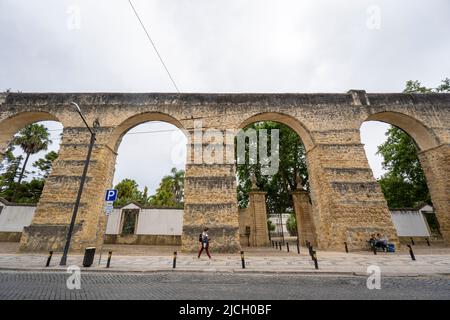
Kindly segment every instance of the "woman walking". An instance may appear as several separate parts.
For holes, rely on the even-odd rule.
[[[208,228],[205,228],[203,232],[200,234],[199,239],[200,244],[201,242],[201,247],[199,253],[198,252],[198,257],[199,259],[202,253],[204,249],[205,250],[208,257],[209,257],[210,260],[211,258],[209,251],[209,235],[207,234]]]

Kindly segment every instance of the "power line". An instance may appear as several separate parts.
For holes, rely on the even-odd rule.
[[[156,46],[149,34],[147,30],[139,16],[131,1],[132,0],[128,0],[128,1],[138,20],[146,34],[148,39],[153,47],[159,59],[167,73],[169,77],[177,92],[177,93],[181,93],[180,92],[173,78],[170,73],[161,56],[158,51]]]

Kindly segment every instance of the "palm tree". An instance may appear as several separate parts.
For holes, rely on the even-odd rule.
[[[16,137],[14,137],[12,143],[15,145],[19,145],[26,155],[24,163],[18,180],[18,184],[20,184],[23,178],[25,172],[26,166],[31,155],[47,149],[52,142],[50,139],[50,135],[46,127],[40,124],[33,123],[27,126],[20,131]]]
[[[174,199],[176,203],[181,203],[183,199],[184,193],[184,174],[185,174],[184,170],[177,170],[176,168],[172,168],[171,171],[171,177],[173,184],[173,189]]]

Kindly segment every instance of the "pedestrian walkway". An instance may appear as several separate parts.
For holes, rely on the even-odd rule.
[[[441,249],[439,254],[431,252],[416,253],[416,261],[412,261],[409,253],[379,253],[375,256],[369,252],[362,252],[354,253],[319,251],[317,253],[319,269],[316,270],[313,262],[307,252],[306,248],[301,248],[301,255],[296,252],[277,251],[271,248],[261,248],[255,249],[247,248],[245,255],[245,269],[242,268],[241,256],[237,254],[213,254],[213,259],[209,260],[206,256],[198,259],[195,254],[178,253],[175,271],[236,272],[294,273],[316,273],[367,274],[367,268],[372,265],[379,266],[383,274],[390,275],[450,275],[450,254]],[[154,255],[126,255],[113,253],[110,268],[106,269],[107,249],[103,252],[101,263],[97,264],[100,256],[96,254],[93,265],[87,269],[91,271],[144,272],[166,271],[173,269],[173,252],[166,252],[171,247],[157,250],[158,254]],[[66,270],[59,266],[60,254],[53,255],[50,266],[46,269],[47,254],[34,254],[0,253],[0,269],[29,270]],[[82,266],[83,256],[71,254],[68,259],[67,266],[72,265]]]

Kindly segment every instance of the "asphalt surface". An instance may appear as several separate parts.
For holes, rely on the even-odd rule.
[[[381,277],[381,289],[368,289],[366,283],[368,277],[362,276],[278,274],[247,274],[206,272],[202,273],[184,272],[128,273],[106,273],[82,272],[80,278],[80,289],[67,289],[67,279],[72,276],[71,280],[77,279],[73,274],[61,272],[0,271],[0,300],[21,300],[25,299],[40,300],[94,300],[98,299],[167,300],[181,299],[198,300],[224,299],[229,300],[263,300],[336,299],[450,299],[450,277],[441,276],[419,277]],[[77,281],[71,281],[72,288]]]

